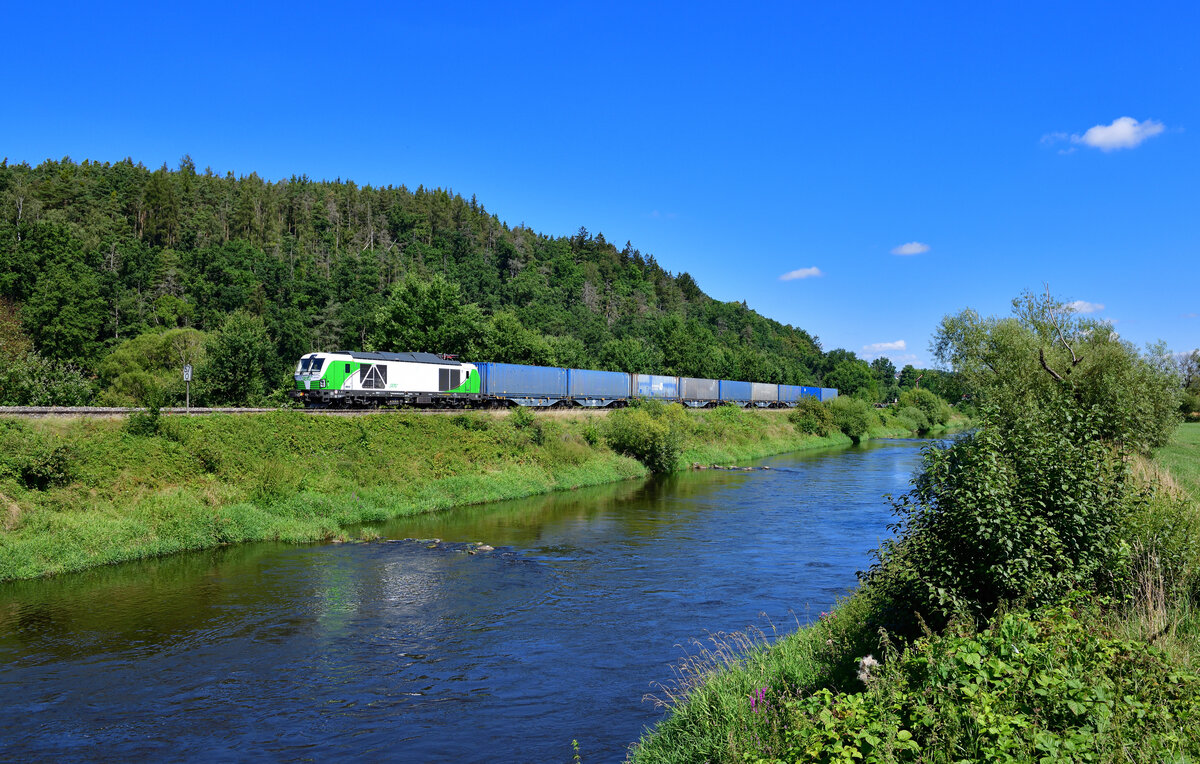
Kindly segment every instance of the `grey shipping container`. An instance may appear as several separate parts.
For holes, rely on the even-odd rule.
[[[720,400],[725,401],[750,401],[751,397],[752,383],[748,382],[724,380],[719,381]]]
[[[679,380],[681,396],[683,400],[700,400],[704,401],[720,399],[719,390],[719,384],[717,380],[681,377]]]
[[[751,400],[755,402],[774,402],[778,401],[779,386],[776,384],[755,382],[751,384]]]
[[[598,399],[611,400],[628,398],[630,394],[630,374],[621,372],[572,369],[567,369],[568,395],[575,399]]]
[[[670,400],[678,400],[680,396],[680,386],[678,377],[660,375],[632,374],[633,395],[637,397]]]
[[[825,401],[836,399],[838,396],[838,390],[831,388],[820,388],[820,400]]]
[[[778,400],[783,403],[792,404],[796,402],[801,397],[802,387],[794,385],[786,385],[782,384],[778,386]]]
[[[480,372],[481,382],[481,393],[485,395],[504,397],[554,398],[561,399],[567,396],[567,370],[562,368],[533,366],[487,362],[475,364]]]

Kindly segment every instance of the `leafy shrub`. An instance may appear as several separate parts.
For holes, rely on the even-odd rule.
[[[656,473],[670,472],[677,466],[683,445],[683,436],[687,423],[686,413],[679,404],[666,405],[657,401],[647,401],[629,408],[619,409],[609,414],[605,423],[605,439],[614,451],[631,456]]]
[[[843,396],[839,396],[829,404],[834,425],[844,433],[856,442],[868,433],[871,427],[878,423],[878,419],[870,405],[864,401]]]
[[[30,352],[12,356],[0,355],[0,405],[15,406],[82,406],[90,404],[96,392],[93,383],[80,369],[68,363],[47,359],[35,353]]]
[[[1067,412],[1051,410],[1030,411],[1011,421],[995,412],[985,417],[982,429],[947,446],[933,446],[925,450],[923,473],[916,479],[914,491],[894,504],[904,531],[899,539],[883,543],[869,585],[884,587],[896,603],[896,618],[915,612],[931,623],[945,623],[955,611],[985,620],[1004,602],[1049,603],[1076,588],[1110,593],[1122,587],[1128,564],[1128,546],[1121,541],[1121,525],[1144,499],[1130,489],[1128,468],[1119,450],[1095,437],[1101,412]],[[915,624],[902,622],[891,627],[912,634]]]
[[[908,390],[901,394],[899,401],[901,408],[913,407],[920,410],[924,415],[930,426],[939,425],[944,425],[950,420],[951,410],[950,405],[932,392],[924,389],[917,388]]]
[[[583,437],[586,443],[591,446],[595,446],[599,444],[603,438],[599,428],[594,421],[590,421],[585,424],[583,431]]]
[[[1189,415],[1200,411],[1200,389],[1189,388],[1184,390],[1180,397],[1180,402],[1179,409],[1180,413],[1186,417]]]
[[[795,408],[789,412],[788,419],[796,428],[798,432],[805,434],[811,434],[823,437],[828,435],[835,428],[833,416],[829,406],[812,397],[803,397],[798,400]]]
[[[1186,760],[1200,752],[1200,739],[1189,733],[1190,720],[1200,713],[1200,677],[1174,668],[1161,651],[1144,643],[1117,639],[1086,624],[1069,606],[1060,605],[1037,612],[1008,614],[981,633],[963,632],[921,639],[898,658],[865,675],[865,692],[836,694],[827,688],[786,706],[787,749],[781,759],[788,761],[1063,761]]]
[[[152,437],[159,434],[160,422],[160,410],[156,407],[150,407],[143,411],[135,411],[130,413],[123,427],[124,431],[132,435],[143,437]]]
[[[516,429],[520,430],[528,428],[536,424],[536,417],[528,407],[520,406],[516,406],[511,409],[509,415],[509,423]]]
[[[486,432],[490,427],[490,422],[487,417],[464,413],[453,415],[452,422],[466,431],[475,432]]]
[[[65,485],[71,481],[77,459],[74,449],[68,444],[56,443],[17,420],[2,420],[0,424],[0,479],[13,479],[26,488],[32,490],[45,490],[51,487]]]
[[[908,406],[899,410],[896,415],[896,419],[901,425],[910,430],[922,434],[931,429],[931,424],[925,413],[919,408],[912,406]]]

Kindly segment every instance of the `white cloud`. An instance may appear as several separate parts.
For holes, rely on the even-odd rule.
[[[1093,303],[1081,300],[1077,300],[1069,303],[1068,307],[1077,313],[1086,314],[1094,313],[1105,309],[1105,305],[1101,303]]]
[[[1183,314],[1182,318],[1190,318],[1188,319],[1200,318],[1200,314],[1194,312],[1192,313]]]
[[[891,250],[891,254],[905,256],[922,254],[929,251],[932,248],[928,245],[917,241],[913,241],[896,247]]]
[[[813,267],[797,269],[784,274],[778,278],[782,281],[786,281],[816,277],[824,275],[818,267]]]
[[[1109,125],[1097,125],[1090,128],[1081,136],[1072,136],[1072,142],[1079,143],[1108,152],[1118,149],[1136,147],[1144,141],[1163,132],[1165,128],[1163,124],[1149,118],[1141,122],[1128,116],[1116,119]]]
[[[892,342],[883,342],[875,343],[863,346],[863,351],[871,353],[882,353],[888,351],[900,351],[907,350],[906,341],[902,339]]]
[[[1146,140],[1162,133],[1166,129],[1164,124],[1150,118],[1140,122],[1132,117],[1125,116],[1115,119],[1110,125],[1094,125],[1082,134],[1068,134],[1064,132],[1052,132],[1043,136],[1041,142],[1047,146],[1066,141],[1078,145],[1083,145],[1099,149],[1107,153],[1115,150],[1134,148]],[[1060,155],[1074,152],[1073,148],[1059,150]]]

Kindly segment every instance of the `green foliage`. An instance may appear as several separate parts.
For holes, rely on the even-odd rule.
[[[899,396],[899,404],[903,407],[914,407],[920,410],[930,425],[944,425],[948,423],[952,412],[949,404],[927,389],[919,388],[905,391]]]
[[[1162,652],[1142,642],[1117,639],[1092,625],[1094,613],[1079,614],[1062,604],[1030,614],[1008,613],[980,634],[966,631],[921,639],[899,656],[866,675],[864,692],[834,692],[826,688],[787,705],[786,749],[774,761],[1050,761],[1148,761],[1185,760],[1200,753],[1200,740],[1189,731],[1190,720],[1200,714],[1200,677],[1171,665]]]
[[[211,404],[247,405],[259,401],[266,391],[266,381],[271,378],[275,359],[272,345],[261,318],[243,311],[238,311],[228,316],[218,331],[208,337],[205,344],[206,358],[196,378],[200,395]]]
[[[834,425],[853,440],[857,442],[868,433],[871,427],[880,423],[871,405],[859,399],[840,396],[829,403],[829,407]]]
[[[73,476],[77,454],[69,445],[58,443],[35,432],[19,420],[3,419],[0,423],[0,480],[14,480],[26,489],[40,491],[67,484]]]
[[[100,363],[97,372],[104,389],[100,399],[104,405],[125,406],[142,404],[151,399],[161,400],[165,404],[183,404],[185,396],[185,384],[182,379],[182,367],[189,363],[195,368],[203,368],[205,357],[205,334],[194,329],[173,329],[164,331],[151,331],[117,345]]]
[[[146,410],[131,412],[127,418],[123,430],[132,435],[142,437],[152,437],[160,434],[161,418],[160,408],[158,404],[159,396],[151,392],[148,396]]]
[[[923,434],[929,431],[932,426],[929,419],[922,409],[911,406],[907,406],[896,412],[896,418],[898,422],[908,429],[919,434]]]
[[[945,624],[958,611],[980,620],[988,618],[1003,603],[1047,604],[1075,589],[1116,593],[1124,585],[1128,567],[1128,547],[1119,535],[1124,521],[1142,501],[1128,485],[1128,469],[1121,453],[1099,438],[1102,413],[1034,409],[1010,420],[1008,414],[987,411],[979,430],[946,446],[926,448],[924,468],[912,493],[895,503],[903,533],[898,539],[883,543],[867,584],[885,590],[895,606],[889,628],[910,635],[915,633],[914,612],[930,624]]]
[[[82,406],[90,404],[95,394],[95,388],[91,380],[77,367],[69,363],[47,359],[35,353],[29,352],[13,356],[0,354],[0,405],[11,406]]]
[[[827,436],[832,430],[836,429],[833,414],[830,406],[813,397],[802,397],[797,402],[796,406],[788,414],[788,418],[800,433],[817,435],[823,437]]]
[[[1144,451],[1165,444],[1178,421],[1177,404],[1178,379],[1176,367],[1163,346],[1151,347],[1145,355],[1116,335],[1107,323],[1076,316],[1067,304],[1048,296],[1025,295],[1013,301],[1012,318],[982,318],[971,309],[943,319],[933,342],[937,359],[953,367],[977,401],[1016,411],[1036,405],[1099,411],[1099,437]]]
[[[824,378],[824,386],[838,389],[842,396],[860,397],[865,400],[874,401],[879,398],[879,386],[870,366],[865,361],[857,360],[846,360],[837,364]]]
[[[373,348],[378,350],[447,353],[463,356],[474,356],[484,349],[485,341],[484,315],[475,304],[464,304],[459,285],[437,274],[428,279],[411,272],[404,280],[395,284],[376,315],[376,327],[371,336]],[[530,339],[521,335],[496,340],[505,348],[517,354],[527,354],[537,352],[526,346]],[[502,320],[505,329],[520,329],[519,322]]]
[[[687,414],[679,404],[664,404],[658,401],[643,401],[638,405],[610,412],[605,423],[605,438],[610,447],[616,452],[632,456],[654,473],[670,472],[676,468],[682,451],[684,433],[687,427]]]
[[[53,359],[87,366],[93,363],[99,352],[105,309],[97,276],[85,261],[81,245],[64,227],[47,225],[39,228],[36,235],[46,254],[45,259],[39,266],[34,287],[22,309],[22,319],[26,330],[35,342],[38,352]]]

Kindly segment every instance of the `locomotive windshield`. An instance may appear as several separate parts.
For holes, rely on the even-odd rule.
[[[296,374],[314,374],[319,373],[323,366],[325,358],[311,357],[305,357],[300,360],[296,370]]]

